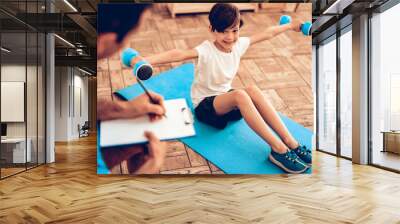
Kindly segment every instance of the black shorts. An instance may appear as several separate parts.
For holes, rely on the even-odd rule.
[[[231,111],[223,115],[217,115],[215,109],[213,105],[213,102],[216,96],[211,96],[203,99],[195,109],[195,114],[199,121],[200,121],[207,124],[219,129],[222,129],[226,127],[228,122],[231,121],[236,121],[241,119],[242,117],[241,113],[239,109],[234,109]]]

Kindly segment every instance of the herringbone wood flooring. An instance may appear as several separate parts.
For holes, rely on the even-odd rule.
[[[313,175],[247,176],[243,175],[227,176],[223,175],[205,176],[193,175],[179,176],[130,176],[124,175],[100,176],[96,175],[96,139],[92,136],[74,142],[56,145],[56,163],[42,166],[0,181],[0,223],[150,223],[362,223],[400,223],[400,175],[368,166],[355,165],[349,161],[318,152],[314,152]]]
[[[256,85],[264,92],[265,97],[269,99],[278,111],[293,119],[309,129],[313,129],[313,97],[311,83],[311,37],[306,37],[298,33],[288,32],[274,38],[250,47],[242,59],[238,73],[233,82],[233,88],[241,88]],[[152,9],[150,19],[146,21],[142,28],[132,36],[125,47],[131,47],[136,49],[144,56],[176,48],[186,49],[195,47],[203,41],[211,38],[208,29],[208,14],[182,16],[172,19],[165,5],[157,4]],[[207,173],[218,174],[223,172],[189,148],[177,142],[170,145],[164,167],[159,172],[163,174],[203,174]],[[98,62],[98,98],[105,98],[115,100],[120,100],[112,93],[136,82],[130,70],[123,67],[120,61],[119,52],[110,58]],[[247,12],[242,13],[244,25],[240,36],[248,36],[263,28],[278,24],[279,19],[282,13],[278,11],[272,12],[262,8],[257,13]],[[303,21],[311,20],[311,4],[303,4],[297,13],[288,13],[295,19]],[[155,74],[167,70],[183,63],[173,63],[155,67]],[[129,173],[125,161],[115,168],[111,171],[115,173]]]

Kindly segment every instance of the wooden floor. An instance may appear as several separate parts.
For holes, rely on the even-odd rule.
[[[400,154],[398,154],[390,152],[383,152],[376,150],[375,150],[373,154],[372,162],[375,164],[393,169],[398,170],[400,170]]]
[[[238,74],[233,82],[233,88],[241,88],[256,85],[262,90],[266,98],[270,100],[277,110],[309,129],[313,129],[313,99],[311,77],[311,37],[306,37],[299,33],[288,32],[269,40],[250,47],[242,59]],[[144,56],[176,48],[186,49],[195,47],[203,41],[211,38],[208,29],[208,14],[192,15],[185,15],[172,19],[166,8],[161,5],[156,5],[152,10],[151,19],[147,21],[141,30],[131,38],[126,47],[131,47],[136,49]],[[160,173],[166,174],[181,173],[189,174],[198,173],[224,173],[216,167],[189,148],[178,142],[170,145],[166,162]],[[112,93],[120,89],[135,83],[131,70],[122,67],[118,53],[110,58],[98,62],[98,98],[116,100],[120,100]],[[244,25],[240,36],[248,36],[257,32],[262,27],[266,28],[277,24],[282,13],[268,11],[262,8],[258,13],[248,12],[242,13]],[[294,19],[304,21],[311,20],[311,4],[295,13],[287,13]],[[156,75],[161,71],[165,71],[182,63],[173,63],[155,67]],[[128,173],[125,161],[118,166],[114,168],[112,173]]]
[[[111,223],[372,223],[400,223],[400,175],[369,166],[354,165],[350,161],[338,158],[319,152],[314,153],[313,175],[276,175],[252,176],[238,175],[230,176],[222,175],[208,176],[198,175],[174,176],[132,176],[124,175],[102,176],[96,175],[96,137],[90,137],[66,144],[56,144],[56,163],[42,166],[0,181],[0,223]]]
[[[12,167],[9,167],[5,168],[1,168],[1,176],[2,178],[8,176],[13,175],[13,174],[21,172],[26,170],[25,166],[24,168],[20,167],[14,168],[16,167],[10,168]]]
[[[36,167],[38,165],[35,163],[27,163],[25,168],[25,164],[9,164],[8,166],[0,168],[1,169],[0,174],[1,172],[1,178],[2,178],[22,172],[28,169],[31,169]]]

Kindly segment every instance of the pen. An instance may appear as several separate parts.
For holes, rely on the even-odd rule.
[[[149,98],[151,102],[151,103],[156,104],[158,103],[153,99],[148,91],[143,84],[139,78],[137,80],[139,84],[143,89]],[[167,118],[166,114],[164,112],[163,116],[166,118]]]

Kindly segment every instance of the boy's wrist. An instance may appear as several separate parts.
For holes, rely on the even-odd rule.
[[[297,22],[294,22],[290,24],[291,26],[291,30],[298,32],[300,32],[301,28],[301,24]]]
[[[281,25],[281,27],[284,27],[283,31],[288,31],[295,30],[295,26],[291,23],[289,24]]]
[[[142,57],[141,56],[137,56],[133,58],[132,58],[130,62],[130,66],[133,67],[134,67],[134,65],[140,61],[141,59],[142,61]]]

